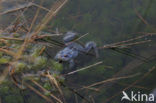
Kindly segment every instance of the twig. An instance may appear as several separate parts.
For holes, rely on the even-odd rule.
[[[123,47],[126,46],[124,47],[129,46],[136,45],[145,43],[153,41],[151,40],[144,40],[146,41],[141,41],[132,43],[120,45],[117,47],[121,47],[121,49],[123,45]]]
[[[29,3],[21,5],[18,5],[18,7],[9,9],[1,13],[0,14],[1,15],[2,15],[13,12],[26,8],[31,7],[29,6],[33,6],[33,3],[29,2]]]
[[[33,35],[33,39],[39,39],[47,37],[59,36],[64,34],[55,34],[45,33],[44,35],[36,36],[38,35],[34,36]],[[41,31],[41,33],[42,33],[42,32]]]
[[[28,29],[28,33],[26,34],[29,34],[30,33],[33,26],[39,14],[40,10],[40,8],[38,8],[34,17],[33,18],[32,22],[29,28]],[[42,5],[43,0],[41,2]]]
[[[118,43],[117,45],[113,44],[104,45],[104,46],[98,48],[100,49],[113,48],[118,48],[116,47],[121,48],[127,48],[127,46],[131,46],[145,43],[150,42],[152,41],[150,40],[146,40],[137,42],[132,43],[122,44],[119,45]]]
[[[131,75],[128,76],[120,77],[118,77],[109,79],[102,81],[94,83],[88,86],[83,86],[85,87],[79,89],[77,90],[82,90],[83,89],[92,87],[103,84],[107,82],[109,82],[122,79],[131,78],[139,75],[139,73]]]
[[[31,3],[35,6],[41,8],[44,10],[49,12],[50,10],[42,6],[35,3]]]
[[[149,24],[141,15],[134,6],[134,10],[139,19],[144,23],[144,24],[149,25]]]
[[[134,38],[123,41],[119,42],[106,45],[105,45],[101,47],[99,47],[100,49],[109,48],[118,47],[127,46],[131,46],[137,44],[139,44],[139,42],[132,43],[128,43],[129,42],[133,42],[131,41],[137,40],[143,38],[147,36],[151,36],[156,34],[156,33],[142,33],[145,34]],[[140,44],[147,42],[150,42],[150,40],[146,40],[148,41],[140,41]],[[123,44],[123,43],[127,43],[127,44]]]
[[[20,41],[24,40],[22,38],[18,38],[6,37],[0,37],[0,39],[12,40],[16,40]]]
[[[45,35],[36,36],[32,38],[36,40],[37,39],[41,39],[47,37],[59,36],[63,34],[49,34],[51,35],[47,34],[43,34]],[[21,38],[7,37],[0,37],[0,41],[2,39],[10,40],[14,40],[23,41],[24,39],[25,38]],[[14,34],[14,33],[13,32],[13,34]]]
[[[143,38],[147,36],[153,36],[150,34],[145,34],[134,38],[123,41],[112,44],[113,45],[117,45],[123,43],[125,43],[136,40]]]
[[[0,14],[1,15],[3,15],[9,13],[18,11],[23,9],[28,8],[32,6],[35,6],[40,8],[49,12],[50,10],[40,5],[30,2],[22,5],[18,5],[17,7],[9,9],[1,13]]]
[[[91,98],[92,103],[95,103],[95,101],[93,97],[94,96],[89,96],[90,100]]]
[[[69,75],[82,71],[90,68],[98,65],[103,63],[103,61],[98,62],[96,63],[83,68],[70,72],[64,75]]]
[[[93,90],[91,91],[99,92],[100,90],[101,89],[91,87],[87,87],[83,86],[84,89]],[[82,89],[77,89],[80,90]]]
[[[87,33],[83,35],[76,39],[75,41],[79,40],[84,37],[88,35],[90,33]]]
[[[39,55],[43,55],[42,54],[46,48],[45,46],[43,47],[42,48],[39,53]]]
[[[5,53],[14,57],[16,56],[16,53],[13,52],[6,49],[0,48],[0,51]]]
[[[144,32],[136,32],[142,34],[149,36],[147,35],[152,36],[154,35],[155,37],[156,33],[152,33]]]
[[[141,89],[150,90],[151,90],[151,89],[141,86],[137,85],[133,85],[133,87]],[[129,84],[121,83],[117,83],[117,84],[125,86],[129,86]]]
[[[0,43],[3,43],[7,45],[10,44],[4,39],[0,38]]]

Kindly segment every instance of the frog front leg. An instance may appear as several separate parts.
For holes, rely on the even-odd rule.
[[[69,62],[69,68],[73,68],[75,65],[75,63],[73,59],[72,58]]]

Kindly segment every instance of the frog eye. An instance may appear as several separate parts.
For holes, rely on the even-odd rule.
[[[68,55],[64,55],[64,57],[68,57]]]

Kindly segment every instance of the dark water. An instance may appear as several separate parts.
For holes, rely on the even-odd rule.
[[[72,30],[81,34],[90,33],[80,40],[84,44],[89,41],[96,41],[98,48],[104,45],[126,40],[140,36],[146,33],[155,33],[156,31],[155,26],[156,28],[156,12],[155,14],[156,6],[156,0],[70,0],[67,4],[58,14],[52,21],[50,21],[47,27],[44,31],[50,32],[58,28],[60,32],[64,32]],[[122,91],[125,90],[128,94],[132,91],[138,92],[139,91],[142,93],[147,94],[151,92],[156,86],[155,79],[155,75],[156,71],[155,68],[152,72],[149,72],[151,68],[155,66],[156,60],[156,45],[155,38],[155,34],[152,36],[148,36],[140,40],[152,40],[152,42],[131,46],[127,48],[123,49],[99,49],[100,58],[96,58],[93,56],[83,56],[78,59],[77,69],[93,64],[100,61],[104,61],[102,64],[91,68],[66,77],[66,85],[76,90],[84,86],[87,86],[92,84],[98,82],[112,78],[122,77],[139,73],[137,76],[130,78],[114,81],[103,83],[94,87],[90,89],[85,89],[77,91],[83,96],[94,103],[121,103]],[[7,94],[7,95],[0,94],[3,102],[4,101],[4,103],[24,103],[24,102],[18,93],[15,93],[19,96],[14,95],[14,91],[11,95]],[[38,101],[40,100],[38,96],[32,96],[29,91],[24,92],[25,98],[30,98],[26,103],[30,103],[37,102],[41,103],[45,100]],[[76,103],[75,98],[72,92],[64,90],[65,96],[67,103]],[[27,18],[32,19],[33,15],[37,9],[36,7],[32,7],[25,13]],[[11,14],[1,16],[2,25],[5,22],[9,23],[10,21],[3,17],[12,16]],[[47,0],[43,2],[43,6],[49,8],[52,2]],[[88,103],[79,96],[77,96],[78,100],[78,103]],[[39,23],[42,16],[47,12],[42,11],[36,23]],[[56,52],[55,48],[50,48],[51,55],[54,56]],[[10,100],[11,98],[19,98],[18,102],[14,99],[15,100]],[[94,89],[98,89],[100,91],[95,91]],[[37,3],[40,1],[36,1]],[[15,89],[19,91],[21,90]],[[148,72],[150,73],[146,74]]]

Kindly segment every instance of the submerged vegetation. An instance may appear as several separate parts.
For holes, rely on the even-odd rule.
[[[121,95],[122,91],[139,91],[144,92],[147,94],[151,92],[156,86],[154,79],[155,77],[155,62],[156,64],[155,55],[155,37],[156,33],[155,26],[156,26],[155,19],[156,15],[154,11],[156,2],[153,0],[127,0],[123,1],[117,0],[97,0],[99,1],[91,0],[48,0],[44,1],[36,0],[32,1],[16,0],[11,1],[0,1],[1,5],[0,11],[0,20],[1,24],[0,29],[0,103],[45,103],[45,101],[49,103],[116,103],[121,102]],[[100,54],[99,58],[95,58],[95,55],[91,53],[87,53],[75,59],[76,66],[72,69],[70,69],[68,64],[63,64],[53,60],[58,51],[66,47],[61,38],[65,35],[64,34],[69,31],[79,32],[79,37],[73,41],[83,45],[85,41],[94,41],[97,43],[97,47]]]

